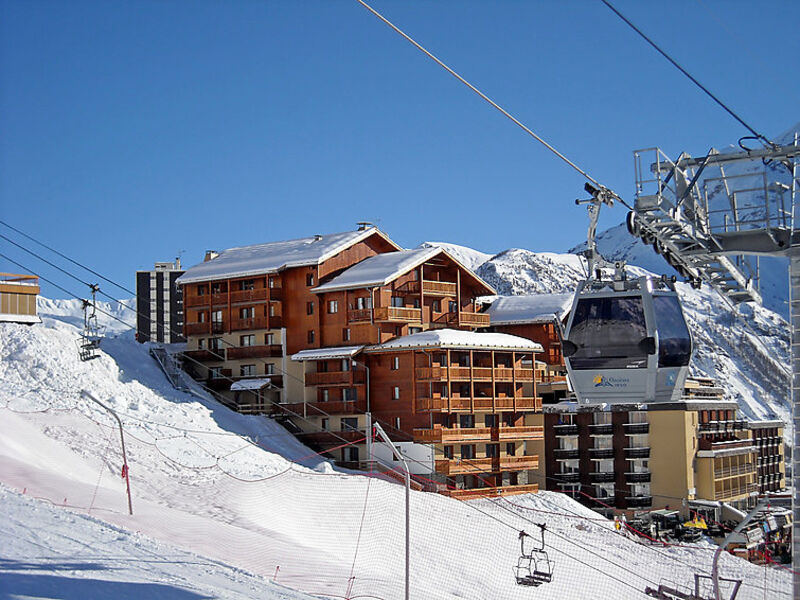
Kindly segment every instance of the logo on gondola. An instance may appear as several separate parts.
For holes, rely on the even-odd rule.
[[[630,381],[628,378],[613,377],[609,377],[598,374],[593,379],[594,388],[601,387],[609,387],[616,388],[627,387]]]

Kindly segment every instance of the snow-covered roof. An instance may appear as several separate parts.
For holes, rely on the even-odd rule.
[[[31,324],[42,323],[41,318],[36,315],[27,315],[8,313],[0,313],[0,322],[11,322]]]
[[[315,349],[303,350],[291,356],[292,361],[321,360],[328,360],[344,358],[350,358],[355,355],[363,349],[364,345],[356,346],[334,347]]]
[[[436,329],[399,337],[379,345],[368,347],[367,352],[376,352],[417,348],[467,349],[494,350],[511,350],[529,352],[542,352],[543,348],[539,343],[514,335],[499,333],[478,333],[466,331],[449,329]]]
[[[542,294],[511,296],[501,296],[492,303],[487,312],[490,316],[491,325],[534,323],[543,323],[552,322],[555,315],[560,321],[564,319],[571,307],[574,295],[566,293],[558,294]]]
[[[234,382],[231,386],[231,391],[254,390],[259,390],[272,382],[269,378],[255,378],[253,379],[245,379]]]
[[[326,292],[369,287],[378,287],[386,284],[442,252],[441,248],[420,248],[422,249],[406,250],[379,254],[366,259],[349,268],[328,282],[317,287],[312,291],[319,292]]]
[[[175,281],[180,285],[233,277],[243,277],[268,273],[276,273],[287,268],[317,265],[363,239],[377,233],[393,246],[398,246],[376,228],[372,227],[361,230],[343,232],[277,242],[272,242],[224,250],[215,258],[191,267]]]

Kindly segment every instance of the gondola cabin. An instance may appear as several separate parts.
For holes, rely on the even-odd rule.
[[[579,285],[567,325],[563,348],[567,369],[579,402],[588,404],[673,401],[679,398],[688,370],[692,347],[691,338],[673,282],[666,278],[639,277],[634,279],[618,279],[613,281],[589,280]]]

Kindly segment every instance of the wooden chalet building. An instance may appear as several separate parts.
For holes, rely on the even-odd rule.
[[[538,467],[538,457],[529,455],[527,442],[542,439],[542,428],[525,420],[541,408],[537,397],[534,366],[541,344],[510,335],[477,332],[490,326],[489,315],[479,312],[478,297],[496,293],[492,288],[441,248],[403,250],[376,228],[363,226],[360,230],[226,250],[187,270],[178,280],[184,295],[187,369],[217,392],[225,403],[242,412],[287,414],[298,437],[320,449],[332,448],[331,457],[351,466],[363,466],[367,458],[365,444],[339,445],[365,438],[368,411],[382,425],[409,459],[413,473],[423,476],[429,487],[458,497],[534,491],[527,472]]]

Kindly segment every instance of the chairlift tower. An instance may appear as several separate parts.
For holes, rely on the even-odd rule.
[[[720,152],[712,148],[705,157],[695,158],[683,153],[673,162],[659,147],[635,151],[636,197],[634,208],[627,221],[629,231],[651,245],[682,275],[696,285],[706,281],[732,304],[762,301],[756,284],[758,272],[751,262],[753,256],[787,256],[790,260],[791,394],[793,433],[792,453],[793,567],[794,574],[793,597],[800,598],[800,452],[797,448],[800,441],[800,229],[796,224],[796,209],[800,194],[800,134],[795,133],[793,141],[785,146],[772,145],[764,149]]]

